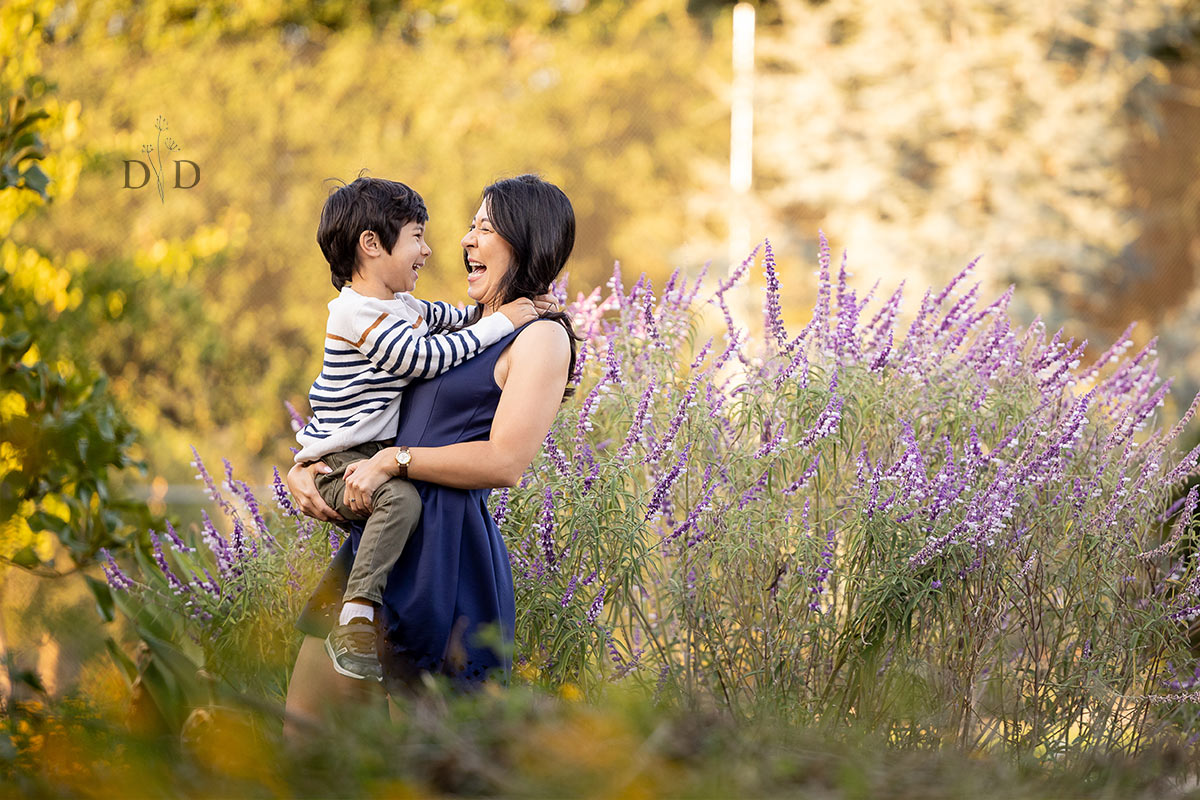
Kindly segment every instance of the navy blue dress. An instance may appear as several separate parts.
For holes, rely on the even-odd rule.
[[[421,519],[388,578],[377,620],[380,628],[379,650],[387,691],[398,691],[418,678],[421,670],[444,674],[470,685],[498,672],[506,680],[511,668],[515,607],[511,565],[501,535],[485,504],[491,489],[464,490],[413,480],[423,503]],[[494,379],[494,364],[524,326],[476,356],[439,376],[407,386],[401,408],[396,444],[414,447],[433,447],[488,438],[501,391]],[[351,535],[341,546],[300,617],[298,627],[306,633],[323,639],[336,621],[347,579],[362,532],[362,523],[352,523]]]

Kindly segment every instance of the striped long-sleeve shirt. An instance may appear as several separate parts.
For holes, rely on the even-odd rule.
[[[308,398],[314,415],[296,437],[301,446],[295,462],[305,462],[364,443],[394,437],[402,389],[413,380],[435,376],[459,364],[515,330],[504,314],[493,314],[465,328],[474,310],[461,310],[444,303],[419,300],[406,293],[398,293],[392,301],[366,297],[345,286],[329,306],[322,371],[312,385]],[[429,333],[434,330],[462,328],[446,333]]]

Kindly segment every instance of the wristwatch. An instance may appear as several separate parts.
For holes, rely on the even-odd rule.
[[[408,480],[408,467],[411,461],[411,452],[407,446],[400,446],[395,455],[395,459],[399,469],[398,477],[405,480]]]

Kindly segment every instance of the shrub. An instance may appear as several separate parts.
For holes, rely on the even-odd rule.
[[[784,329],[774,255],[766,245],[763,341],[756,343],[730,314],[729,292],[751,260],[707,298],[675,273],[657,296],[644,276],[626,291],[617,272],[607,292],[580,298],[571,309],[585,334],[577,404],[559,415],[540,456],[518,490],[494,493],[517,579],[518,647],[531,673],[550,683],[628,677],[692,702],[714,701],[744,715],[778,711],[798,721],[863,722],[901,741],[953,740],[1053,755],[1072,748],[1135,749],[1176,722],[1192,724],[1196,695],[1172,671],[1193,672],[1184,623],[1196,616],[1200,578],[1191,555],[1196,492],[1171,503],[1196,464],[1195,450],[1182,460],[1170,449],[1195,408],[1170,430],[1150,429],[1171,383],[1158,378],[1153,343],[1127,358],[1128,333],[1089,366],[1083,366],[1084,347],[1035,323],[1019,327],[1005,312],[1013,290],[981,308],[977,286],[963,290],[971,265],[940,291],[927,290],[907,331],[898,324],[901,290],[873,306],[874,288],[863,298],[848,284],[845,257],[835,279],[823,236],[816,303],[810,322],[794,337]],[[705,308],[720,308],[726,329],[706,337]],[[1161,524],[1175,517],[1171,533],[1160,545]]]

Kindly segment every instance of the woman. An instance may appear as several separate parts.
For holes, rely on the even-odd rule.
[[[346,469],[347,502],[368,504],[376,487],[404,469],[395,456],[404,450],[408,474],[423,499],[422,519],[389,577],[382,608],[380,654],[387,691],[398,691],[427,669],[470,684],[493,670],[509,671],[515,612],[511,570],[505,546],[485,504],[491,488],[515,485],[532,461],[553,421],[575,363],[575,337],[565,313],[554,312],[521,327],[479,355],[440,376],[408,387],[395,445]],[[489,314],[508,300],[543,295],[564,266],[573,248],[575,223],[571,203],[557,187],[529,174],[496,182],[485,189],[482,203],[462,243],[470,296]],[[336,674],[322,642],[333,620],[353,556],[350,539],[341,548],[302,615],[299,627],[306,633],[288,689],[286,735],[296,734],[295,723],[319,719],[324,711],[360,693],[363,684]],[[293,466],[287,481],[303,512],[322,520],[340,519],[317,495],[312,474],[325,465]]]

